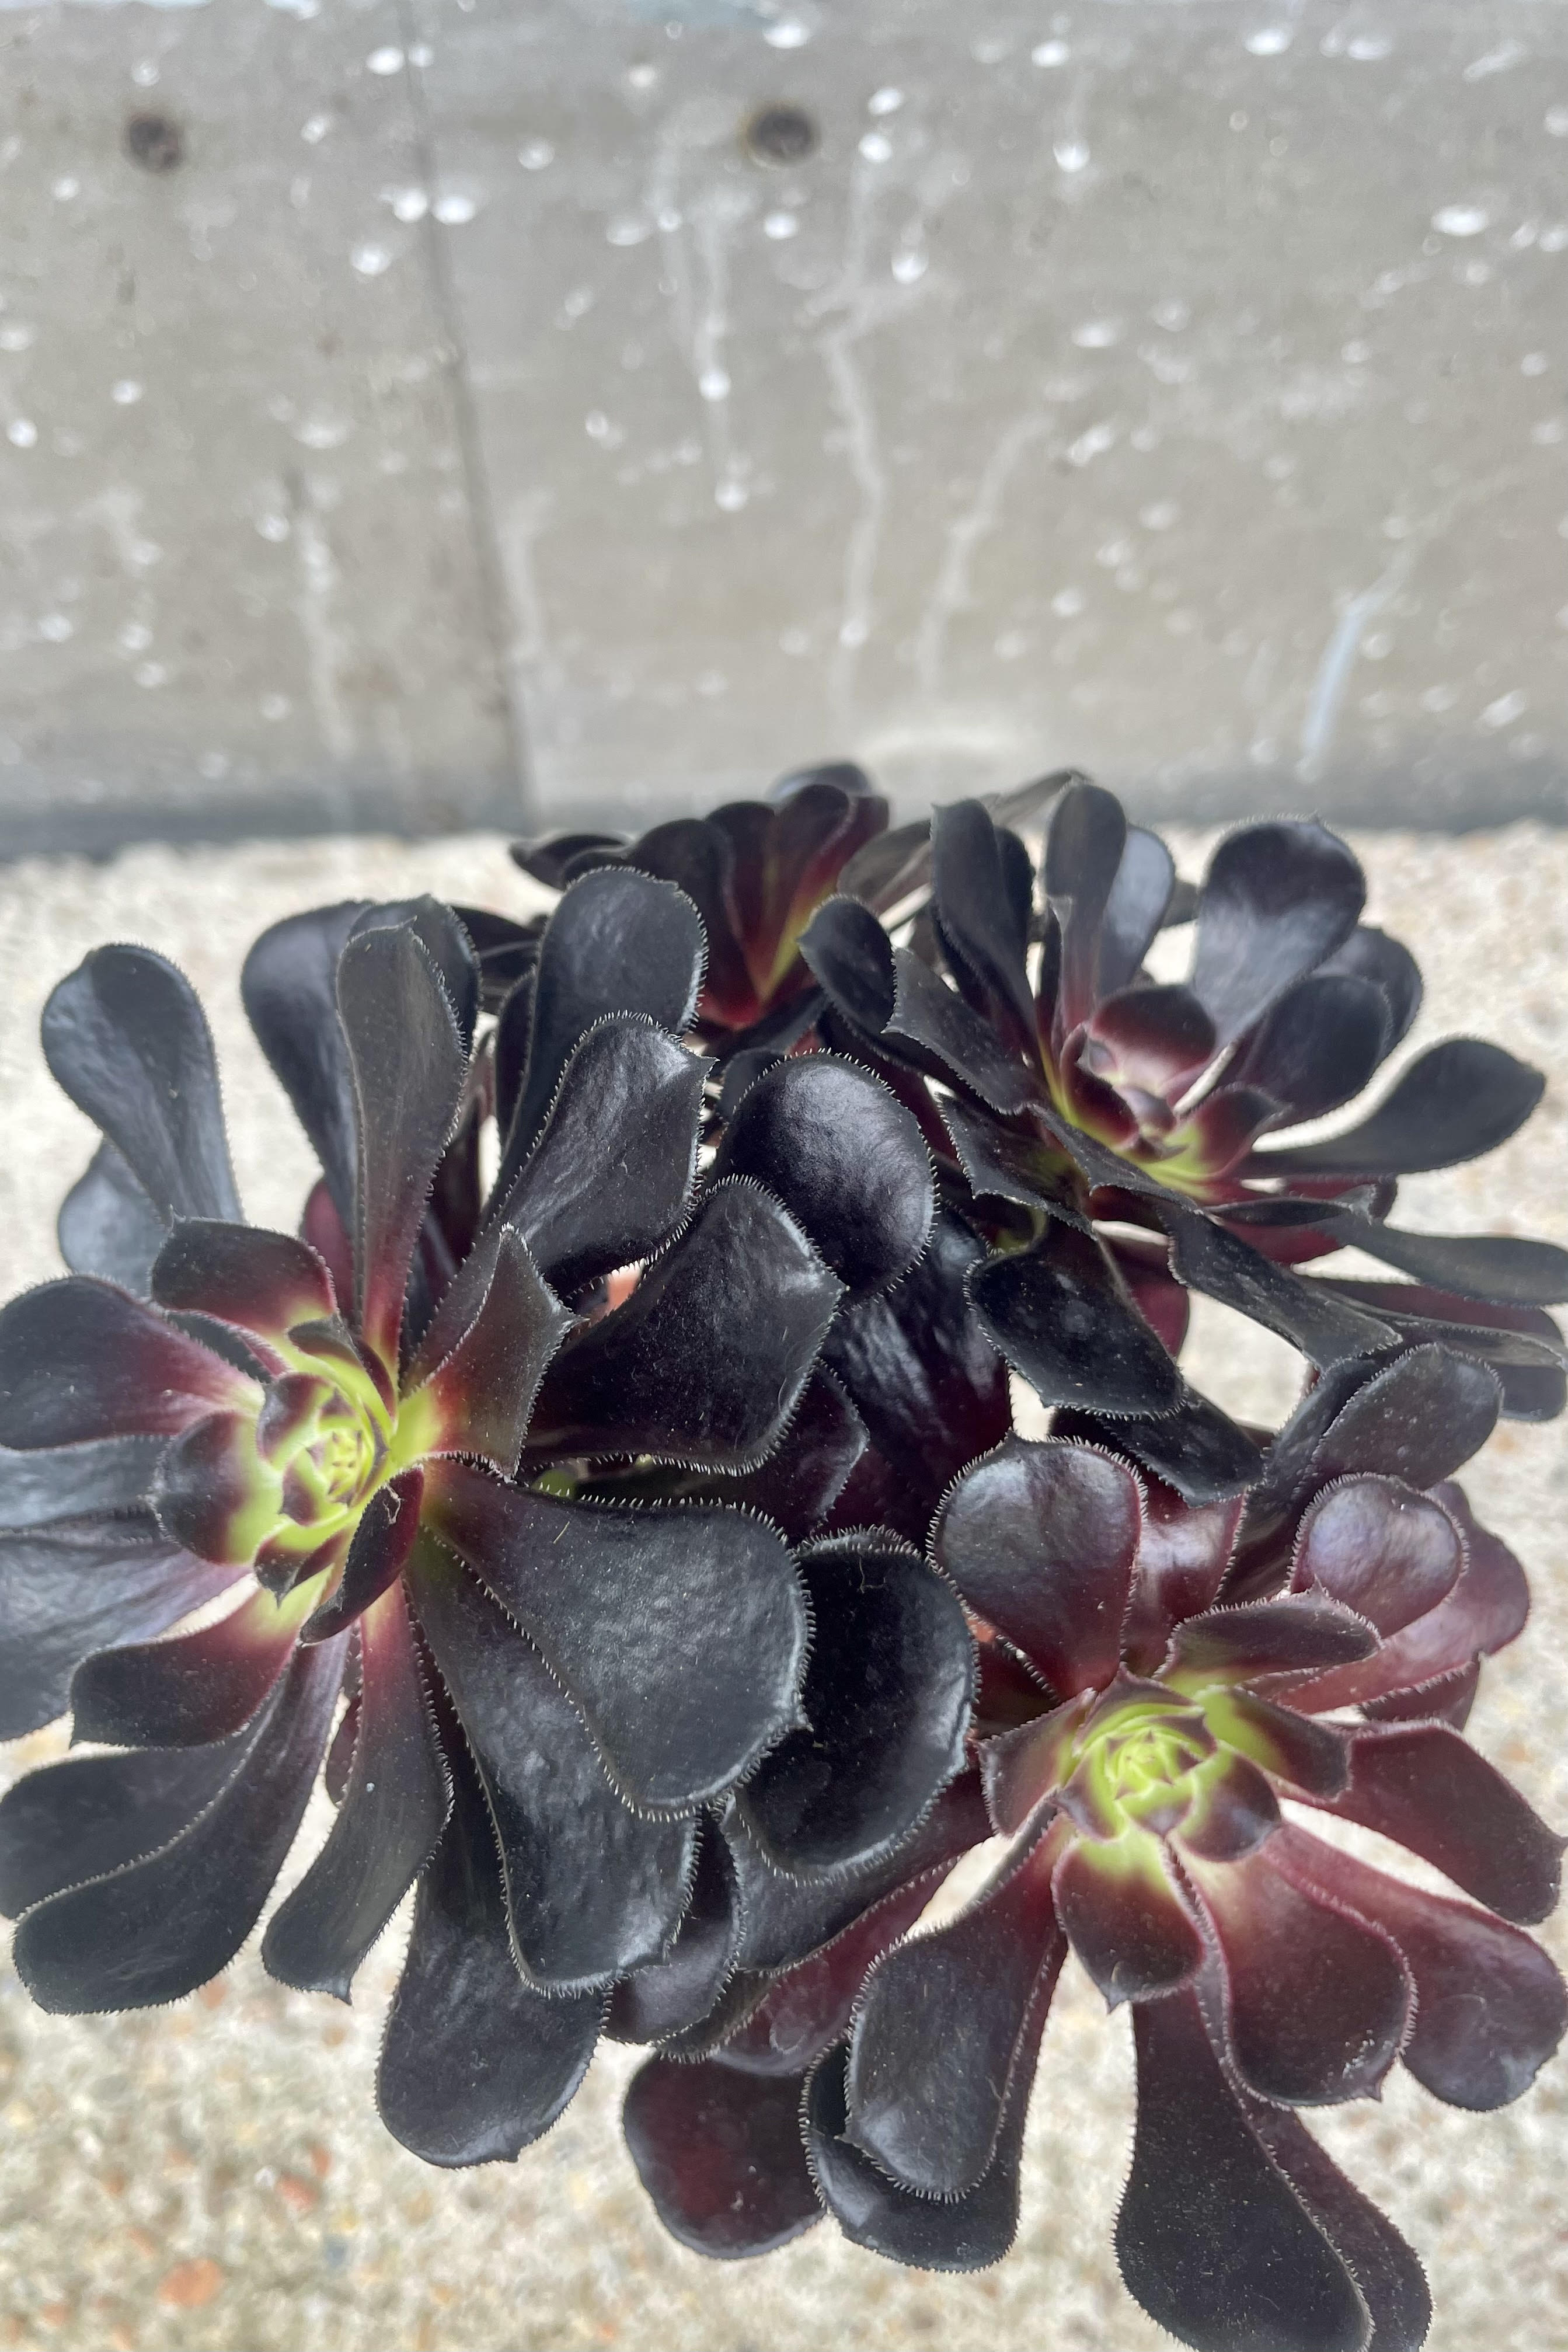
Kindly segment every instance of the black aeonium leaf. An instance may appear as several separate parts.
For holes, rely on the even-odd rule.
[[[615,1783],[636,1806],[679,1811],[724,1794],[795,1725],[807,1634],[806,1605],[783,1541],[767,1525],[733,1509],[692,1507],[607,1508],[522,1491],[456,1462],[434,1466],[427,1521],[530,1638],[577,1708]]]
[[[17,1972],[41,2008],[79,2013],[147,2006],[175,2000],[208,1980],[226,1965],[252,1928],[297,1832],[325,1746],[342,1667],[342,1643],[300,1652],[259,1716],[227,1780],[171,1842],[115,1871],[65,1889],[26,1912],[16,1934]]]
[[[875,1534],[839,1537],[808,1547],[797,1557],[811,1602],[813,1640],[801,1706],[806,1722],[766,1756],[739,1794],[740,1814],[766,1856],[788,1872],[822,1872],[869,1864],[901,1843],[962,1764],[974,1679],[973,1644],[957,1595],[911,1549]]]
[[[409,1271],[437,1164],[457,1120],[468,1062],[454,1011],[436,963],[412,924],[362,929],[344,947],[337,967],[337,1000],[353,1073],[357,1137],[358,1186],[355,1224],[356,1311],[360,1330],[390,1373],[396,1370]]]
[[[711,2258],[731,2259],[766,2252],[793,2240],[821,2219],[821,2210],[801,2143],[799,2080],[790,2076],[775,2079],[731,2069],[717,2059],[693,2065],[656,2057],[644,2065],[628,2090],[624,2115],[626,2137],[638,2174],[663,2224],[679,2242]]]
[[[647,1256],[668,1236],[688,1207],[695,1177],[702,1090],[708,1065],[643,1015],[606,1015],[585,1032],[570,1055],[542,1129],[499,1198],[500,1217],[519,1229],[546,1280],[566,1297],[601,1276]]]
[[[773,1192],[810,1235],[826,1263],[857,1298],[885,1286],[906,1270],[926,1244],[934,1208],[930,1160],[917,1122],[878,1079],[852,1064],[821,1053],[784,1061],[752,1084],[736,1107],[715,1158],[714,1176],[750,1176]]]
[[[1215,853],[1201,890],[1192,984],[1213,1016],[1221,1041],[1228,1040],[1256,1019],[1290,986],[1340,948],[1355,929],[1366,893],[1360,866],[1345,845],[1315,821],[1278,821],[1245,826],[1226,836]]]
[[[45,1009],[40,1032],[50,1069],[64,1090],[114,1144],[165,1223],[181,1215],[237,1219],[240,1212],[227,1150],[214,1047],[205,1015],[187,980],[165,959],[143,948],[115,946],[96,950],[54,990]]]
[[[353,900],[285,918],[261,933],[245,959],[241,978],[241,996],[250,1023],[323,1168],[331,1195],[345,1226],[352,1226],[355,1203],[356,1152],[353,1080],[347,1042],[337,1014],[336,979],[339,958],[367,902]]]
[[[1107,1413],[1147,1414],[1174,1409],[1182,1384],[1170,1356],[1133,1304],[1099,1239],[1052,1216],[1031,1249],[991,1258],[970,1276],[969,1295],[984,1329],[1011,1366],[1029,1382],[1044,1404],[1074,1406]]]
[[[543,934],[534,977],[527,1066],[510,1136],[503,1139],[503,1183],[531,1144],[577,1040],[603,1015],[619,1013],[642,1013],[678,1036],[689,1026],[695,1008],[704,957],[703,927],[690,900],[674,887],[626,868],[607,868],[589,874],[566,890]]]
[[[477,1768],[500,1850],[513,1948],[531,1981],[542,1990],[571,1994],[603,1988],[627,1969],[662,1956],[685,1908],[696,1831],[692,1821],[649,1820],[633,1813],[616,1791],[577,1711],[540,1657],[465,1568],[424,1538],[409,1566],[412,1605]]]
[[[570,1340],[545,1378],[530,1444],[593,1457],[648,1455],[704,1469],[743,1470],[756,1466],[781,1435],[809,1375],[844,1289],[795,1223],[771,1195],[748,1181],[731,1178],[706,1191],[689,1224],[673,1245],[647,1266],[626,1302]],[[764,1352],[755,1343],[763,1330],[771,1341]]]
[[[271,1976],[302,1990],[331,1991],[346,2001],[353,1974],[439,1841],[450,1809],[450,1773],[441,1752],[403,1596],[395,1588],[386,1592],[360,1620],[360,1705],[353,1758],[335,1821],[322,1851],[269,1922],[262,1945],[262,1961]]]
[[[1137,2125],[1131,2168],[1117,2223],[1115,2250],[1127,2287],[1157,2322],[1204,2352],[1365,2352],[1370,2335],[1369,2314],[1350,2271],[1314,2215],[1258,2137],[1210,2042],[1196,1994],[1181,1990],[1133,2008],[1139,2076]]]
[[[494,1834],[480,1790],[459,1747],[453,1756],[453,1809],[433,1860],[420,1876],[408,1953],[390,2011],[377,2076],[377,2104],[383,2120],[396,2138],[428,2163],[452,2168],[511,2159],[553,2124],[584,2080],[605,2012],[603,1994],[546,1995],[523,1982],[514,1958]]]
[[[700,2026],[710,2016],[733,1973],[742,1922],[739,1887],[730,1847],[714,1821],[702,1825],[690,1898],[668,1953],[624,1977],[612,1994],[606,2027],[611,2038],[636,2042],[659,2042]]]
[[[65,1195],[56,1225],[61,1255],[72,1272],[100,1276],[141,1297],[147,1296],[152,1265],[167,1236],[167,1226],[120,1150],[105,1137],[85,1171]]]
[[[1405,1069],[1383,1100],[1349,1131],[1311,1143],[1263,1148],[1257,1156],[1258,1173],[1356,1175],[1371,1173],[1407,1174],[1454,1165],[1486,1154],[1516,1132],[1539,1103],[1545,1083],[1540,1073],[1489,1042],[1462,1037],[1445,1040],[1428,1049]]]

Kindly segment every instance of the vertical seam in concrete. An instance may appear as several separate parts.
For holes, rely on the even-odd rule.
[[[530,825],[535,818],[533,782],[511,661],[512,617],[471,383],[456,289],[442,230],[431,207],[424,225],[439,327],[452,356],[450,367],[458,442],[490,641],[503,701],[510,764],[518,797],[520,824]],[[435,135],[425,91],[422,68],[410,63],[406,71],[424,183],[434,194],[437,175]],[[396,13],[405,56],[417,46],[421,37],[411,0],[397,0]]]

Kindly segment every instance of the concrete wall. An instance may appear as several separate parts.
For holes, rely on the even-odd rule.
[[[0,5],[0,850],[354,824],[404,830],[645,813],[755,788],[781,768],[847,751],[912,802],[1079,761],[1150,808],[1205,816],[1269,804],[1437,826],[1568,810],[1568,8],[1539,0],[220,0],[183,7]]]

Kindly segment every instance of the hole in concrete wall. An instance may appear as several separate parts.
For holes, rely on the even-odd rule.
[[[132,161],[148,173],[163,173],[175,169],[184,159],[184,139],[178,124],[166,115],[148,112],[132,116],[125,126],[125,149]]]
[[[820,139],[817,124],[812,115],[798,106],[778,103],[760,108],[746,123],[742,143],[754,161],[770,165],[784,165],[799,162],[815,151]]]

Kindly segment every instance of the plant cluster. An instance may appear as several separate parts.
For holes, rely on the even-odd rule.
[[[1568,1255],[1517,1236],[1434,1236],[1389,1223],[1399,1177],[1481,1155],[1530,1116],[1542,1082],[1500,1046],[1464,1037],[1433,1045],[1337,1125],[1410,1029],[1421,984],[1408,950],[1363,921],[1363,879],[1348,848],[1314,822],[1253,824],[1228,835],[1195,888],[1110,794],[1072,775],[897,829],[858,770],[835,766],[633,840],[574,835],[515,853],[559,897],[546,919],[418,900],[312,908],[265,931],[244,965],[246,1010],[321,1165],[294,1234],[244,1222],[205,1015],[183,975],[144,948],[102,947],[53,991],[42,1024],[49,1068],[103,1137],[58,1220],[68,1272],[0,1311],[0,1737],[69,1717],[88,1753],[27,1774],[0,1801],[0,1890],[23,1982],[46,2010],[106,2011],[177,2000],[225,1968],[262,1918],[320,1776],[336,1810],[327,1838],[268,1918],[259,1951],[274,1978],[340,1997],[411,1889],[413,1922],[378,2070],[383,2120],[419,2157],[446,2167],[515,2158],[571,2101],[602,2033],[647,2047],[624,2118],[633,2160],[666,2227],[708,2255],[759,2254],[830,2216],[859,2245],[939,2271],[996,2262],[1017,2230],[1020,2147],[1037,2055],[1068,1950],[1134,2025],[1139,2110],[1116,2249],[1131,2293],[1184,2343],[1335,2352],[1418,2345],[1429,2311],[1417,2260],[1308,2134],[1301,2109],[1373,2095],[1396,2061],[1440,2100],[1480,2109],[1520,2096],[1564,2031],[1563,1983],[1525,1930],[1556,1902],[1560,1842],[1463,1735],[1483,1662],[1525,1624],[1524,1575],[1453,1482],[1502,1414],[1545,1420],[1563,1409]],[[1302,1401],[1278,1430],[1231,1419],[1179,1369],[1193,1292],[1251,1316],[1300,1351]],[[1444,1874],[1441,1895],[1303,1826],[1314,1816],[1373,1831]],[[975,1890],[932,1926],[922,1915],[968,1856]],[[1334,1269],[1348,1246],[1394,1271],[1373,1282]],[[1015,1380],[1047,1411],[1019,1434]],[[1016,827],[1045,814],[1039,871]]]

